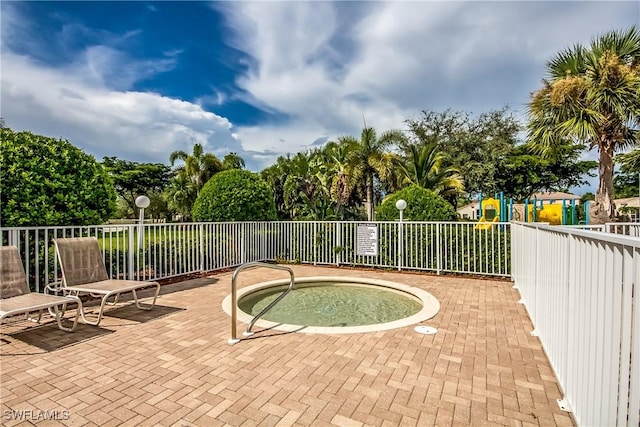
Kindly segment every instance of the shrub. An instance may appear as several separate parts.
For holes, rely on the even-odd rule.
[[[195,221],[248,221],[273,220],[277,219],[273,193],[264,180],[257,174],[244,170],[233,169],[217,173],[206,183],[200,192],[193,206],[192,214]]]
[[[455,221],[457,216],[453,206],[440,196],[433,192],[416,185],[412,185],[388,196],[379,207],[376,213],[376,218],[383,221],[388,220],[395,220],[399,218],[399,212],[395,205],[397,200],[403,199],[407,202],[407,207],[404,211],[404,219],[408,221]]]
[[[33,134],[27,131],[15,132],[8,128],[1,128],[0,171],[0,219],[2,226],[10,227],[25,226],[78,225],[100,224],[108,219],[115,207],[116,193],[112,182],[102,167],[95,159],[67,141]]]

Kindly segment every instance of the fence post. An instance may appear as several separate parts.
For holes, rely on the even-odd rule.
[[[314,221],[313,234],[313,238],[312,242],[313,246],[313,265],[317,265],[317,221]]]
[[[341,230],[342,232],[341,222],[335,222],[336,228],[336,248],[342,248],[342,235]],[[336,266],[339,266],[341,262],[341,257],[342,249],[338,249],[336,256]]]
[[[19,248],[19,234],[18,230],[10,230],[9,235],[9,239],[8,244]]]
[[[442,266],[441,263],[441,243],[440,234],[441,236],[440,227],[441,223],[437,221],[436,226],[436,259],[437,263],[436,268],[436,274],[440,276]]]
[[[128,280],[135,280],[134,275],[134,270],[135,248],[135,238],[134,240],[135,225],[128,225],[128,244],[129,248],[128,253],[128,260],[129,264],[128,269]]]
[[[402,267],[403,253],[403,237],[402,235],[403,231],[402,224],[402,220],[398,221],[398,233],[397,254],[397,267],[398,271],[401,271]]]
[[[240,223],[241,237],[240,242],[241,240],[241,264],[244,264],[246,261],[246,239],[247,235],[246,228],[246,224],[247,223],[244,222]]]
[[[199,242],[200,246],[199,250],[200,262],[200,271],[201,273],[205,271],[204,260],[205,260],[204,247],[204,224],[200,223],[198,228],[199,232]]]

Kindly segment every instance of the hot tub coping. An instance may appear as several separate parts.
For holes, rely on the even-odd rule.
[[[416,298],[422,303],[423,307],[417,314],[390,322],[377,324],[345,327],[327,327],[309,326],[277,323],[261,319],[256,322],[256,326],[263,328],[289,332],[295,332],[315,334],[341,334],[374,332],[400,328],[414,325],[434,317],[440,309],[440,302],[427,291],[400,283],[384,280],[361,277],[319,276],[295,277],[296,285],[314,282],[322,282],[349,283],[382,287],[408,294]],[[237,290],[237,299],[239,300],[245,295],[261,289],[289,284],[289,279],[278,279],[247,286]],[[222,302],[223,311],[229,315],[231,314],[231,295],[227,295]],[[237,319],[247,324],[254,318],[238,308]]]

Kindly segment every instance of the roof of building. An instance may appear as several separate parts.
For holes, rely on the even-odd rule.
[[[560,192],[539,192],[541,193],[536,193],[532,195],[529,199],[544,200],[563,200],[561,199],[570,200],[580,200],[582,196],[575,195],[570,193]]]
[[[478,207],[479,203],[479,201],[475,201],[468,204],[457,208],[458,211],[469,208],[474,209],[475,209]]]
[[[617,208],[626,207],[640,207],[640,197],[631,197],[627,198],[615,199],[614,202]]]

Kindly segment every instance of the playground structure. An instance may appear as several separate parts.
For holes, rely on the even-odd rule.
[[[523,204],[514,204],[512,199],[507,200],[502,192],[492,198],[484,199],[480,198],[479,205],[479,214],[480,218],[474,228],[483,230],[490,229],[496,222],[507,222],[515,219],[516,220],[526,222],[544,222],[554,225],[574,225],[578,224],[576,205],[575,200],[568,201],[565,199],[557,200],[548,200],[526,199]],[[588,210],[588,205],[584,207]]]
[[[496,222],[508,221],[512,218],[506,219],[502,219],[508,212],[512,212],[512,210],[508,210],[503,195],[501,195],[500,199],[492,198],[484,200],[480,197],[480,217],[474,229],[486,230],[491,228]]]

